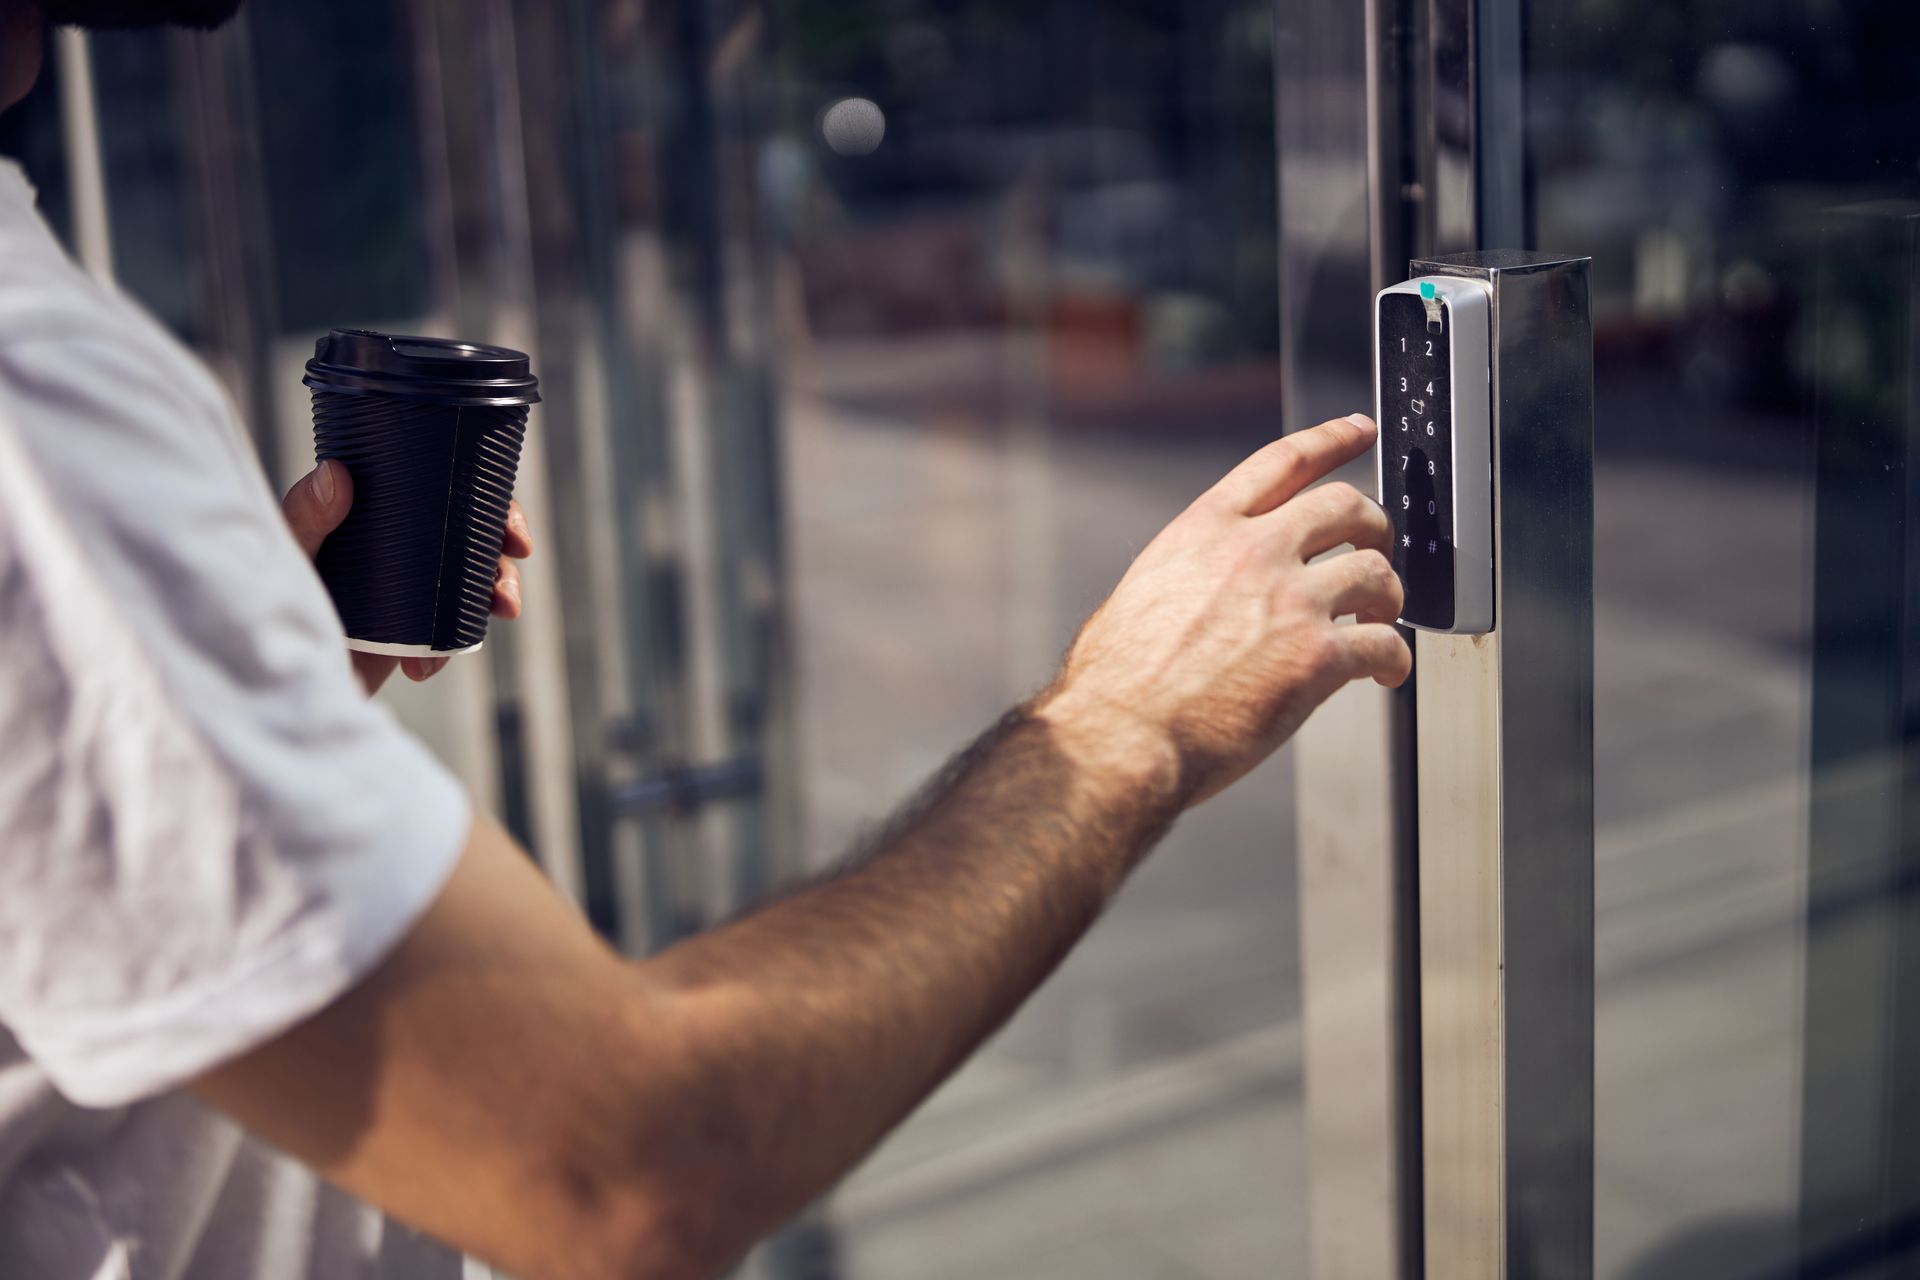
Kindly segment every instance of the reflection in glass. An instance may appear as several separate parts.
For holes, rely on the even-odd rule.
[[[1897,525],[1858,471],[1838,484],[1833,459],[1832,368],[1855,337],[1912,321],[1852,311],[1821,267],[1833,208],[1916,191],[1916,17],[1905,5],[1656,6],[1535,0],[1529,6],[1527,130],[1540,244],[1593,255],[1596,334],[1597,1273],[1609,1277],[1706,1277],[1786,1274],[1804,1256],[1810,1274],[1877,1274],[1878,1254],[1842,1257],[1813,1207],[1834,1185],[1821,1140],[1849,1143],[1897,1121],[1899,1088],[1858,1094],[1846,1135],[1825,1131],[1832,1094],[1823,1065],[1877,1062],[1888,1008],[1850,1019],[1834,1001],[1836,964],[1857,984],[1885,959],[1839,948],[1826,882],[1835,857],[1892,858],[1886,833],[1836,826],[1821,797],[1833,782],[1832,726],[1858,744],[1869,726],[1837,701],[1825,645],[1874,625],[1847,579],[1869,561],[1831,551],[1837,521],[1890,538]],[[1885,882],[1848,910],[1894,929],[1901,901]],[[1875,377],[1912,386],[1911,354],[1871,364]],[[1884,770],[1902,748],[1885,740],[1853,763]]]
[[[1278,432],[1272,12],[1264,0],[1155,5],[703,0],[343,0],[323,6],[257,5],[215,37],[137,32],[92,42],[120,279],[222,373],[282,484],[306,468],[312,440],[298,364],[333,324],[456,335],[530,350],[543,382],[520,482],[541,552],[527,568],[528,617],[434,685],[385,695],[522,837],[603,931],[635,952],[662,946],[839,853],[957,747],[1047,677],[1076,625],[1148,536],[1233,463]],[[827,1208],[839,1243],[809,1219],[761,1260],[776,1275],[1198,1274],[1228,1279],[1301,1270],[1298,1047],[1289,774],[1283,761],[1189,819],[1051,987]],[[61,179],[43,127],[16,139],[57,199]],[[877,112],[823,130],[830,107],[858,99]]]

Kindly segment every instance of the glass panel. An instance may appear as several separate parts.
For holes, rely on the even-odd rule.
[[[1920,195],[1920,16],[1905,2],[1636,5],[1617,0],[1536,0],[1528,7],[1527,130],[1539,246],[1594,256],[1596,343],[1597,1264],[1601,1276],[1694,1277],[1773,1275],[1802,1258],[1808,1275],[1876,1275],[1912,1224],[1884,1225],[1913,1207],[1902,1121],[1916,1063],[1899,1038],[1920,1016],[1902,965],[1916,937],[1901,905],[1911,796],[1900,781],[1914,668],[1903,637],[1916,568],[1905,540],[1913,518],[1915,255],[1899,210],[1858,211],[1864,201]]]
[[[1271,6],[1264,0],[1173,4],[852,3],[793,0],[772,10],[782,125],[759,158],[781,244],[775,267],[787,331],[793,564],[807,716],[812,848],[840,849],[1007,703],[1045,679],[1078,622],[1162,522],[1279,425]],[[835,1207],[851,1276],[1288,1275],[1304,1272],[1290,784],[1282,762],[1190,818],[1040,996],[842,1191]],[[851,97],[881,104],[885,140],[869,155],[852,112]]]
[[[113,241],[122,282],[215,365],[243,409],[279,484],[304,471],[312,450],[300,367],[318,330],[335,325],[439,333],[530,348],[544,385],[521,485],[542,548],[527,577],[528,617],[432,685],[385,694],[540,854],[606,932],[639,953],[713,921],[792,873],[830,863],[966,740],[1046,679],[1077,625],[1149,535],[1279,426],[1273,27],[1268,0],[1132,5],[720,0],[340,0],[322,7],[259,5],[215,37],[136,33],[93,40]],[[1299,1274],[1304,1256],[1290,772],[1284,758],[1187,820],[1055,980],[828,1208],[761,1259],[769,1273],[874,1276]],[[64,184],[49,98],[11,137],[56,202]]]

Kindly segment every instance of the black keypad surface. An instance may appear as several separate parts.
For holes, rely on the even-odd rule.
[[[1449,362],[1452,317],[1445,307],[1436,307],[1430,320],[1428,303],[1413,293],[1389,293],[1380,298],[1378,353],[1382,500],[1394,528],[1392,562],[1405,587],[1405,621],[1439,630],[1452,627],[1455,614],[1455,514],[1452,508],[1452,431]]]

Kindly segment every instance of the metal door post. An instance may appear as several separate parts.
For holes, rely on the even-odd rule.
[[[1587,259],[1498,250],[1413,262],[1410,274],[1466,275],[1492,285],[1492,475],[1495,503],[1495,624],[1489,635],[1419,635],[1418,773],[1426,1274],[1433,1280],[1509,1277],[1586,1280],[1593,1266],[1593,806],[1592,343]]]

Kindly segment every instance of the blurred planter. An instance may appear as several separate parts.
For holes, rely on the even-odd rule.
[[[1139,298],[1118,293],[1056,293],[1046,303],[1047,375],[1050,398],[1061,401],[1098,399],[1106,388],[1138,382],[1145,371],[1146,344],[1143,308]]]

